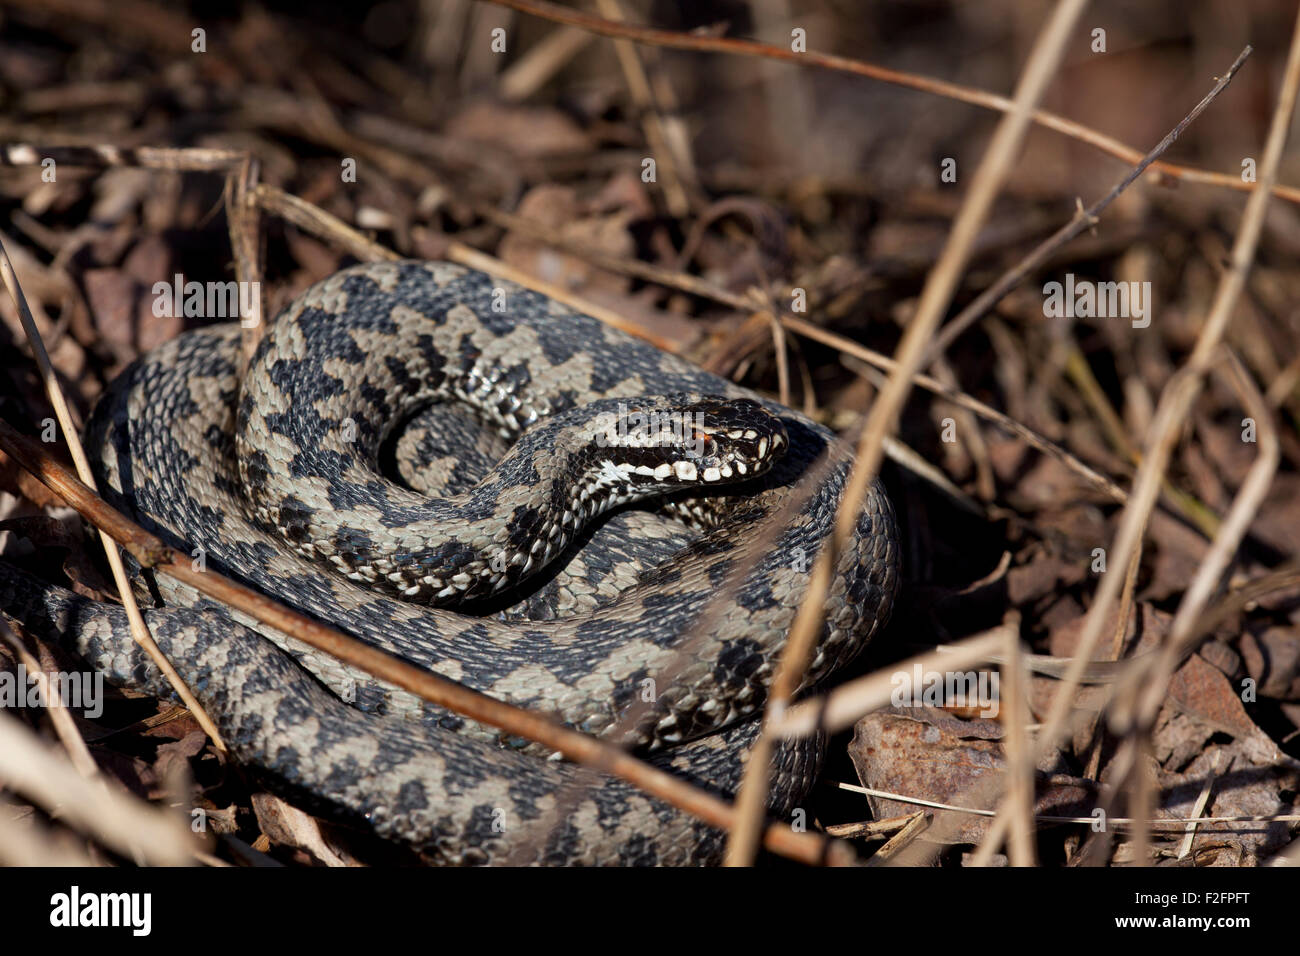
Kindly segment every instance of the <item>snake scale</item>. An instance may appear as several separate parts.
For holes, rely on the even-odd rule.
[[[238,326],[215,325],[187,332],[145,355],[110,384],[87,423],[86,441],[101,492],[117,508],[196,560],[373,645],[484,692],[633,747],[652,763],[716,793],[734,794],[773,670],[819,549],[829,533],[851,460],[834,459],[805,503],[781,511],[832,439],[827,430],[792,411],[529,290],[453,264],[404,261],[350,267],[309,288],[269,326],[246,372],[240,373]],[[233,753],[272,789],[329,818],[363,826],[438,863],[677,864],[714,862],[722,834],[618,780],[605,779],[374,680],[164,576],[136,574],[154,637],[216,721]],[[823,632],[805,689],[851,658],[886,621],[897,588],[899,557],[892,509],[881,487],[873,484],[834,574]],[[115,682],[169,698],[169,687],[131,640],[121,607],[88,600],[4,564],[0,569],[0,608],[32,631],[59,638]],[[778,747],[769,808],[779,818],[803,799],[820,763],[818,740]]]

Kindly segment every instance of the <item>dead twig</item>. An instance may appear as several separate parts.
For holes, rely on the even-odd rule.
[[[543,0],[486,0],[527,14],[613,38],[623,38],[674,49],[752,56],[803,64],[861,76],[1009,114],[1014,108],[1013,100],[986,91],[884,67],[856,59],[813,51],[795,52],[791,49],[749,40],[698,33],[685,33],[611,21]],[[1105,134],[1047,110],[1036,109],[1031,112],[1031,121],[1084,143],[1125,162],[1136,165],[1144,157],[1141,151]],[[1249,193],[1261,187],[1259,183],[1243,182],[1239,177],[1177,164],[1156,161],[1150,165],[1161,174],[1172,179],[1217,186]],[[1270,192],[1289,202],[1300,203],[1300,188],[1270,184]]]
[[[1072,218],[999,278],[939,331],[926,356],[927,363],[945,351],[954,340],[1066,243],[1098,222],[1101,213],[1171,146],[1192,121],[1198,117],[1229,84],[1251,53],[1252,47],[1247,45],[1227,71],[1201,101],[1104,196],[1086,209],[1080,207]]]
[[[677,219],[685,218],[690,213],[691,203],[683,176],[690,168],[690,157],[680,153],[681,139],[669,139],[666,123],[657,110],[649,78],[635,45],[629,41],[615,40],[614,45],[616,55],[624,75],[633,104],[640,113],[647,144],[655,157],[662,180],[662,191],[669,213]],[[623,22],[624,16],[618,0],[596,0],[600,12],[611,21]]]
[[[1014,109],[1002,119],[980,164],[942,252],[923,289],[918,306],[897,350],[898,364],[867,415],[855,461],[839,505],[835,529],[820,551],[770,689],[767,708],[768,717],[780,716],[801,682],[819,633],[832,572],[857,523],[861,501],[879,468],[885,434],[892,431],[926,348],[955,291],[979,229],[1007,173],[1028,128],[1034,104],[1038,102],[1061,57],[1070,30],[1085,6],[1087,0],[1061,0],[1040,33],[1017,86]],[[752,750],[737,802],[744,826],[731,830],[727,855],[728,865],[745,865],[753,858],[767,789],[771,742],[764,732]]]
[[[43,342],[4,246],[0,243],[0,277],[13,300],[34,356],[44,386],[78,473],[86,486],[93,491],[95,485],[92,472]],[[224,752],[226,747],[214,723],[183,680],[157,646],[149,632],[132,593],[120,554],[111,538],[101,531],[100,538],[116,584],[121,595],[133,638],[154,662],[219,750]]]
[[[251,303],[250,315],[240,314],[242,358],[245,364],[250,360],[263,332],[263,301],[261,293],[260,241],[259,207],[251,200],[251,192],[256,186],[259,168],[257,161],[250,155],[228,174],[224,193],[231,247],[234,253],[236,277],[241,288],[251,290],[248,298],[242,295],[238,297],[241,307],[246,300]]]
[[[1297,16],[1283,80],[1259,170],[1259,189],[1250,195],[1234,242],[1228,267],[1221,277],[1208,316],[1187,364],[1169,380],[1160,398],[1150,430],[1150,438],[1128,502],[1123,511],[1110,558],[1113,564],[1126,567],[1137,549],[1162,484],[1175,441],[1216,354],[1244,285],[1263,226],[1265,213],[1289,131],[1300,86],[1300,16]],[[1123,584],[1119,575],[1104,575],[1088,613],[1075,652],[1076,658],[1054,699],[1038,739],[1038,758],[1045,756],[1066,731],[1073,693],[1100,640],[1105,621]],[[1240,494],[1215,543],[1223,542],[1215,561],[1207,560],[1201,569],[1216,578],[1222,567],[1219,558],[1234,550],[1258,501],[1257,494]],[[1153,684],[1144,701],[1143,715],[1149,715],[1164,695],[1166,684]],[[1003,816],[988,830],[986,843],[1001,841],[1007,821]],[[1167,645],[1170,658],[1177,650],[1171,635]]]
[[[109,537],[121,543],[145,567],[164,573],[292,637],[327,653],[379,679],[471,719],[539,743],[576,762],[619,777],[650,794],[719,828],[733,825],[735,812],[730,804],[636,758],[608,742],[575,731],[549,718],[502,702],[420,668],[315,621],[211,570],[197,571],[190,557],[169,547],[116,511],[35,443],[0,420],[0,447]],[[764,828],[763,843],[773,851],[807,863],[846,862],[853,854],[845,845],[829,845],[824,838],[774,823]]]

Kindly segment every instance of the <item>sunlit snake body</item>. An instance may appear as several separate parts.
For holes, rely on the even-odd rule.
[[[237,326],[215,326],[187,333],[143,357],[108,387],[86,430],[101,492],[125,513],[199,561],[374,645],[513,704],[553,714],[576,728],[634,746],[652,762],[716,792],[734,793],[773,669],[834,514],[850,461],[834,459],[811,498],[783,511],[831,437],[808,419],[531,291],[444,263],[399,262],[353,266],[310,288],[272,324],[242,378]],[[603,779],[388,687],[165,578],[148,577],[149,619],[157,641],[214,717],[237,759],[310,808],[412,846],[436,863],[676,864],[716,860],[721,834],[618,780]],[[530,439],[551,424],[624,414],[646,396],[678,396],[683,403],[737,400],[758,427],[729,426],[749,471],[718,484],[722,450],[707,426],[688,436],[702,443],[690,467],[613,448],[578,480],[554,473],[566,438]],[[853,656],[886,621],[898,583],[898,553],[892,513],[882,489],[873,485],[829,591],[826,627],[805,687]],[[111,679],[163,696],[171,693],[131,640],[120,608],[78,598],[6,567],[0,574],[0,607],[35,630],[58,634]],[[801,801],[819,765],[819,747],[812,743],[778,749],[770,808],[780,817]],[[591,513],[642,494],[632,483],[671,473],[693,478],[658,511],[624,508],[593,522]],[[410,487],[381,478],[375,459]]]

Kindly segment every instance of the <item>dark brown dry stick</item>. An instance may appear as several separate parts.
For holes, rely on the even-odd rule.
[[[401,256],[368,238],[363,234],[317,206],[276,187],[259,183],[252,191],[252,200],[262,209],[275,214],[308,233],[335,243],[349,253],[364,261],[398,261]]]
[[[346,662],[371,675],[463,716],[539,743],[580,764],[617,776],[651,795],[724,830],[734,824],[735,810],[728,802],[641,761],[612,744],[570,729],[546,716],[509,705],[420,668],[300,614],[255,591],[209,570],[196,571],[190,556],[170,548],[106,503],[37,444],[0,420],[0,447],[89,521],[127,549],[142,565],[178,579],[212,598],[244,612],[283,633]],[[847,846],[810,833],[800,833],[774,822],[764,829],[763,844],[774,852],[809,864],[850,862],[854,856]]]
[[[227,174],[224,194],[229,236],[235,260],[236,278],[242,288],[258,290],[252,301],[252,315],[239,315],[241,327],[241,351],[244,364],[250,361],[264,330],[264,302],[261,292],[260,212],[251,195],[257,184],[259,165],[256,159],[250,154],[234,169]]]

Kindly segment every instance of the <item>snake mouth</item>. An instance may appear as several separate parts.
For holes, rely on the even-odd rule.
[[[745,480],[767,473],[788,447],[789,442],[784,423],[755,400],[714,397],[692,398],[680,396],[667,396],[650,401],[643,401],[626,410],[617,433],[602,438],[602,469],[619,472],[633,485],[671,488],[719,484]]]

